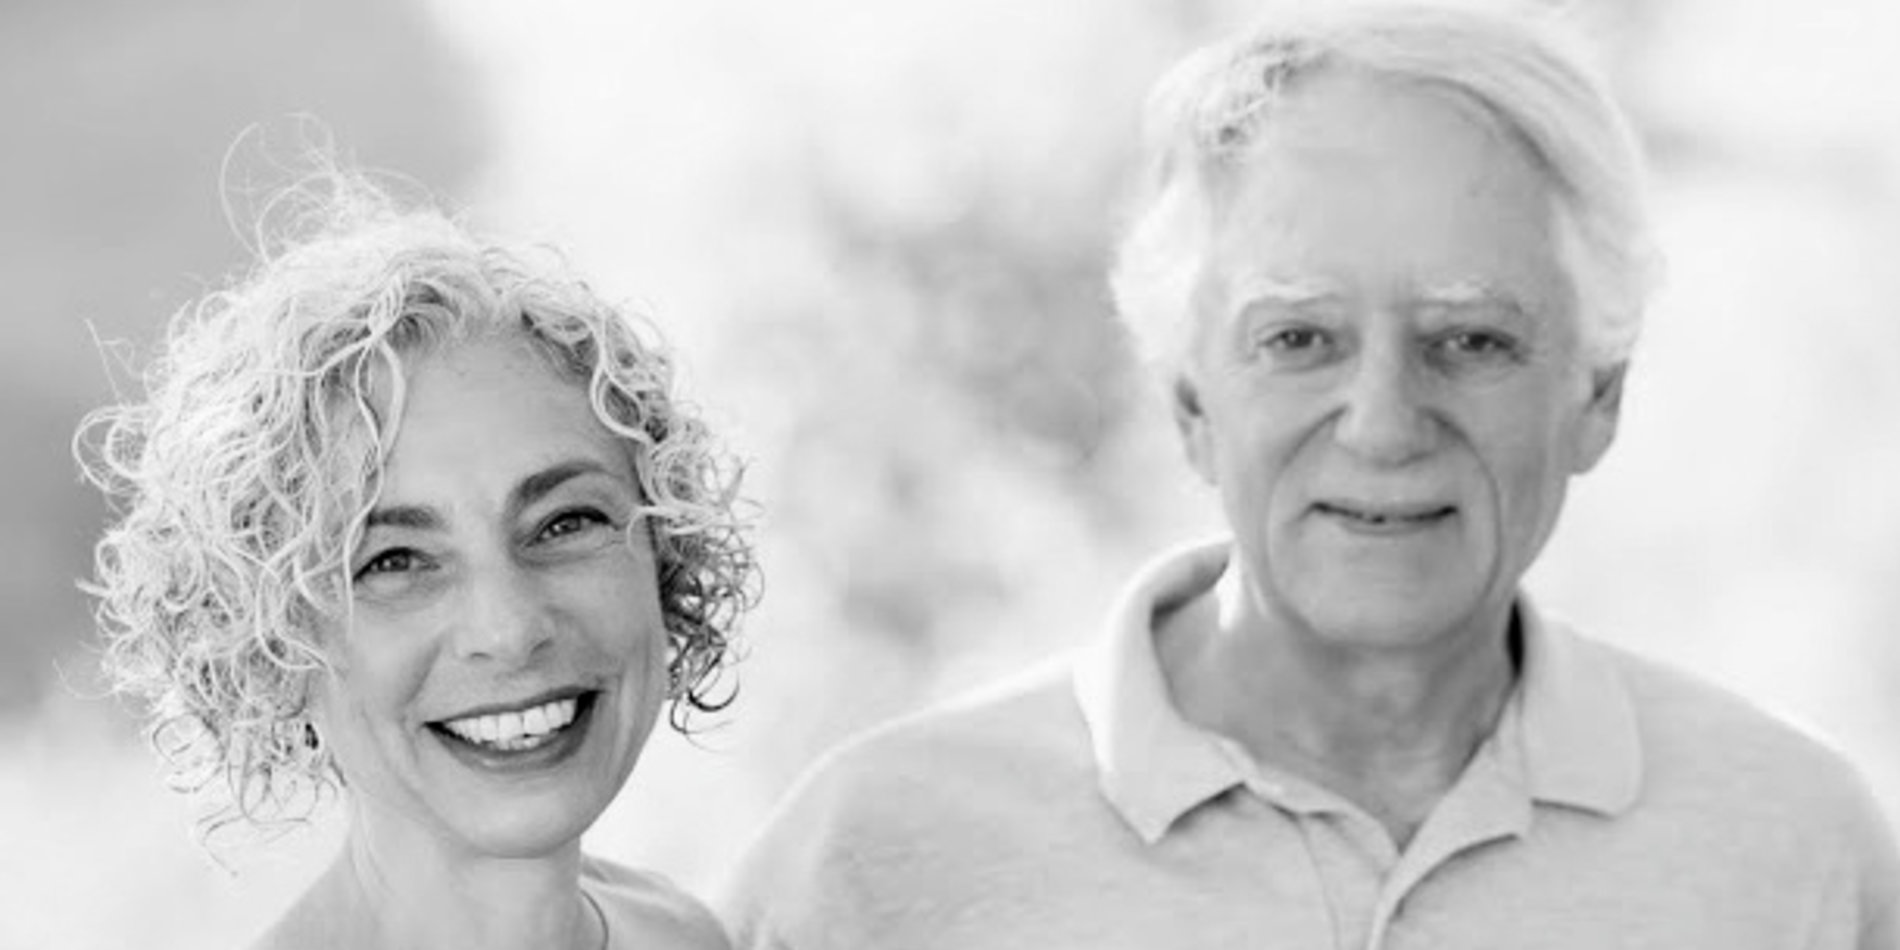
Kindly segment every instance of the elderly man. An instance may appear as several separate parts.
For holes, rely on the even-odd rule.
[[[1232,537],[1165,555],[1131,584],[1098,644],[1064,667],[883,730],[829,757],[790,797],[741,870],[726,905],[741,946],[818,948],[1862,948],[1900,947],[1900,878],[1891,837],[1857,775],[1833,753],[1718,689],[1585,638],[1537,611],[1518,586],[1554,526],[1569,479],[1592,468],[1611,444],[1649,267],[1635,147],[1615,105],[1554,25],[1463,6],[1326,3],[1196,54],[1165,79],[1151,105],[1156,186],[1125,243],[1115,286],[1123,315],[1161,370],[1191,466],[1218,493]]]

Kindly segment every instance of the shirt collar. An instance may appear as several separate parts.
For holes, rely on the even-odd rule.
[[[1080,708],[1089,729],[1102,793],[1147,844],[1158,841],[1178,816],[1245,779],[1233,759],[1222,750],[1216,737],[1183,719],[1171,697],[1155,651],[1153,620],[1162,607],[1181,603],[1212,586],[1226,565],[1230,542],[1223,540],[1178,548],[1148,564],[1129,584],[1110,611],[1107,634],[1084,653],[1076,666],[1075,686]]]
[[[1641,790],[1643,767],[1641,740],[1633,704],[1613,656],[1605,648],[1572,632],[1565,624],[1544,616],[1520,595],[1517,607],[1524,648],[1523,670],[1516,699],[1501,728],[1509,739],[1512,732],[1521,747],[1529,794],[1539,802],[1567,805],[1611,817],[1633,805]]]
[[[1076,666],[1073,687],[1090,734],[1100,787],[1108,801],[1147,843],[1154,844],[1185,813],[1247,779],[1248,771],[1222,748],[1222,739],[1183,719],[1171,697],[1154,648],[1154,619],[1159,611],[1184,602],[1210,588],[1227,565],[1232,540],[1222,539],[1180,547],[1147,564],[1126,587],[1109,612],[1106,634],[1084,652]],[[1629,808],[1640,792],[1642,765],[1640,738],[1632,704],[1610,654],[1539,613],[1521,596],[1517,606],[1524,643],[1522,676],[1496,738],[1521,750],[1527,792],[1534,801],[1571,806],[1609,816]]]

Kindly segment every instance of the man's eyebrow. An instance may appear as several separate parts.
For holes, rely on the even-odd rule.
[[[558,463],[523,478],[511,491],[508,504],[511,511],[519,511],[532,505],[572,479],[586,475],[595,474],[606,476],[622,483],[626,480],[601,463],[590,459],[575,459]]]
[[[365,529],[385,527],[419,530],[430,530],[438,528],[444,523],[440,515],[434,508],[414,505],[375,508],[366,516]]]
[[[1324,281],[1290,279],[1258,275],[1242,277],[1236,281],[1233,296],[1237,304],[1236,309],[1242,309],[1260,303],[1270,303],[1296,306],[1338,299],[1344,295],[1337,287]]]
[[[1441,284],[1430,285],[1420,288],[1417,294],[1417,302],[1428,305],[1455,307],[1466,307],[1484,305],[1493,305],[1503,307],[1521,316],[1528,312],[1523,302],[1515,295],[1486,281],[1474,280],[1460,280]]]

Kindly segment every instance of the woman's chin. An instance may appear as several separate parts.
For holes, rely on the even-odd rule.
[[[611,708],[596,710],[590,702],[570,726],[537,743],[474,744],[444,729],[427,728],[424,743],[434,746],[427,758],[427,782],[442,794],[430,795],[440,824],[478,853],[505,858],[526,858],[555,853],[577,841],[613,800],[626,778],[638,749],[622,749],[626,739]]]
[[[472,850],[486,857],[516,860],[551,857],[577,845],[582,835],[605,809],[601,807],[560,809],[522,809],[518,814],[490,816],[491,820],[467,826],[459,834]]]
[[[605,810],[619,788],[578,782],[500,796],[487,789],[479,795],[460,794],[435,801],[432,832],[447,839],[448,850],[483,857],[507,859],[529,859],[555,855],[575,845]]]

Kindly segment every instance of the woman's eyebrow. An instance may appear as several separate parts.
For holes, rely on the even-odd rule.
[[[511,511],[519,511],[532,505],[572,479],[591,474],[599,474],[619,482],[625,481],[606,466],[592,459],[576,459],[557,463],[523,478],[511,491],[508,504]]]
[[[430,530],[440,528],[444,520],[434,508],[417,505],[402,505],[375,508],[366,516],[365,529],[387,527],[417,530]]]

